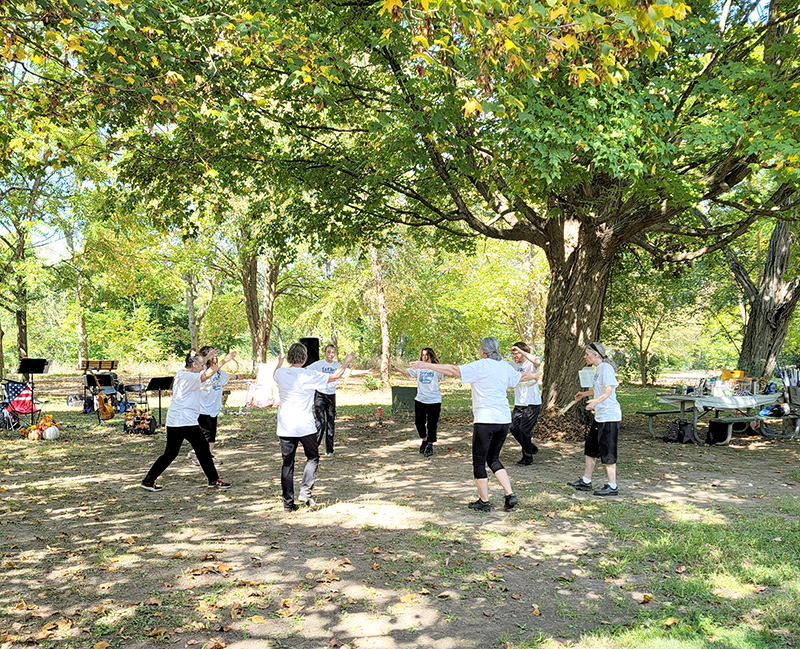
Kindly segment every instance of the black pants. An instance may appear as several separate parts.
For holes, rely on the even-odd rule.
[[[204,414],[200,414],[198,418],[198,422],[204,437],[208,442],[210,444],[216,441],[217,426],[218,420],[217,416],[213,416]]]
[[[166,446],[164,452],[153,464],[144,479],[145,484],[152,484],[176,458],[179,454],[184,439],[188,441],[194,450],[197,458],[207,478],[209,483],[216,481],[219,477],[212,458],[208,443],[202,433],[199,425],[193,426],[166,426]]]
[[[283,462],[281,476],[282,497],[285,509],[291,509],[294,504],[294,480],[295,458],[298,446],[302,444],[306,460],[301,487],[300,495],[310,497],[313,488],[319,463],[319,450],[316,435],[312,434],[302,437],[279,437]]]
[[[314,412],[317,434],[317,442],[320,447],[324,438],[326,453],[334,453],[334,443],[336,408],[336,394],[331,395],[315,391],[314,404]]]
[[[437,440],[438,423],[441,411],[441,403],[434,403],[426,404],[415,400],[415,425],[421,439],[425,440],[429,443],[435,443]]]
[[[538,419],[541,407],[540,405],[529,405],[525,406],[515,406],[512,412],[512,422],[509,431],[521,446],[522,450],[522,461],[526,463],[532,463],[533,459],[533,454],[539,450],[532,441],[532,431]]]
[[[504,467],[499,458],[500,452],[507,436],[510,424],[495,424],[475,423],[473,427],[472,454],[474,479],[487,479],[486,465],[495,473]]]

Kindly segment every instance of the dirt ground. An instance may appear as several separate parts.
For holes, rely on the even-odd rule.
[[[502,511],[502,491],[490,478],[492,512],[483,515],[466,509],[476,495],[471,475],[469,423],[444,418],[435,456],[424,458],[411,421],[339,421],[335,455],[322,458],[314,494],[318,506],[285,515],[280,500],[280,452],[274,429],[274,411],[257,410],[248,415],[222,414],[217,453],[224,462],[219,473],[235,486],[228,491],[207,490],[202,472],[181,455],[160,480],[165,491],[151,494],[139,488],[140,479],[163,448],[164,436],[124,436],[118,419],[106,424],[75,412],[52,413],[66,424],[60,440],[29,443],[8,432],[0,435],[0,647],[117,647],[192,646],[219,649],[358,647],[362,649],[506,647],[508,643],[571,643],[590,631],[629,624],[647,603],[645,582],[635,575],[610,578],[602,564],[611,536],[592,514],[667,502],[692,504],[694,511],[713,511],[723,503],[750,511],[759,507],[765,495],[797,496],[798,486],[789,476],[800,455],[799,442],[737,436],[729,447],[676,446],[649,437],[646,422],[627,419],[621,430],[618,498],[602,500],[564,485],[582,474],[582,445],[574,442],[541,442],[533,466],[518,467],[519,448],[509,436],[502,457],[521,502],[513,512]]]

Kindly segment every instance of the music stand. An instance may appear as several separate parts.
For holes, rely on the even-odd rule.
[[[158,391],[159,413],[159,428],[163,427],[162,420],[162,414],[161,395],[162,391],[170,390],[172,389],[174,377],[169,376],[167,377],[155,377],[150,379],[145,389],[146,392],[153,391]]]
[[[33,377],[36,374],[45,374],[49,372],[51,362],[47,359],[40,359],[22,358],[17,372],[25,376],[30,376],[31,394],[31,425],[34,425],[35,414],[37,413],[35,402],[35,387]]]

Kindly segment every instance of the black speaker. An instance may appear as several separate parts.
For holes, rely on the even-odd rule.
[[[300,338],[299,342],[303,344],[306,347],[308,356],[304,367],[306,367],[311,364],[320,360],[320,354],[319,339],[307,337],[308,338]]]

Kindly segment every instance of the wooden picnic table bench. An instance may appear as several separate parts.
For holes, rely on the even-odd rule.
[[[651,436],[655,436],[653,425],[653,419],[659,416],[670,415],[680,415],[682,410],[676,409],[669,409],[667,410],[639,411],[636,412],[637,415],[648,416],[649,431]]]

